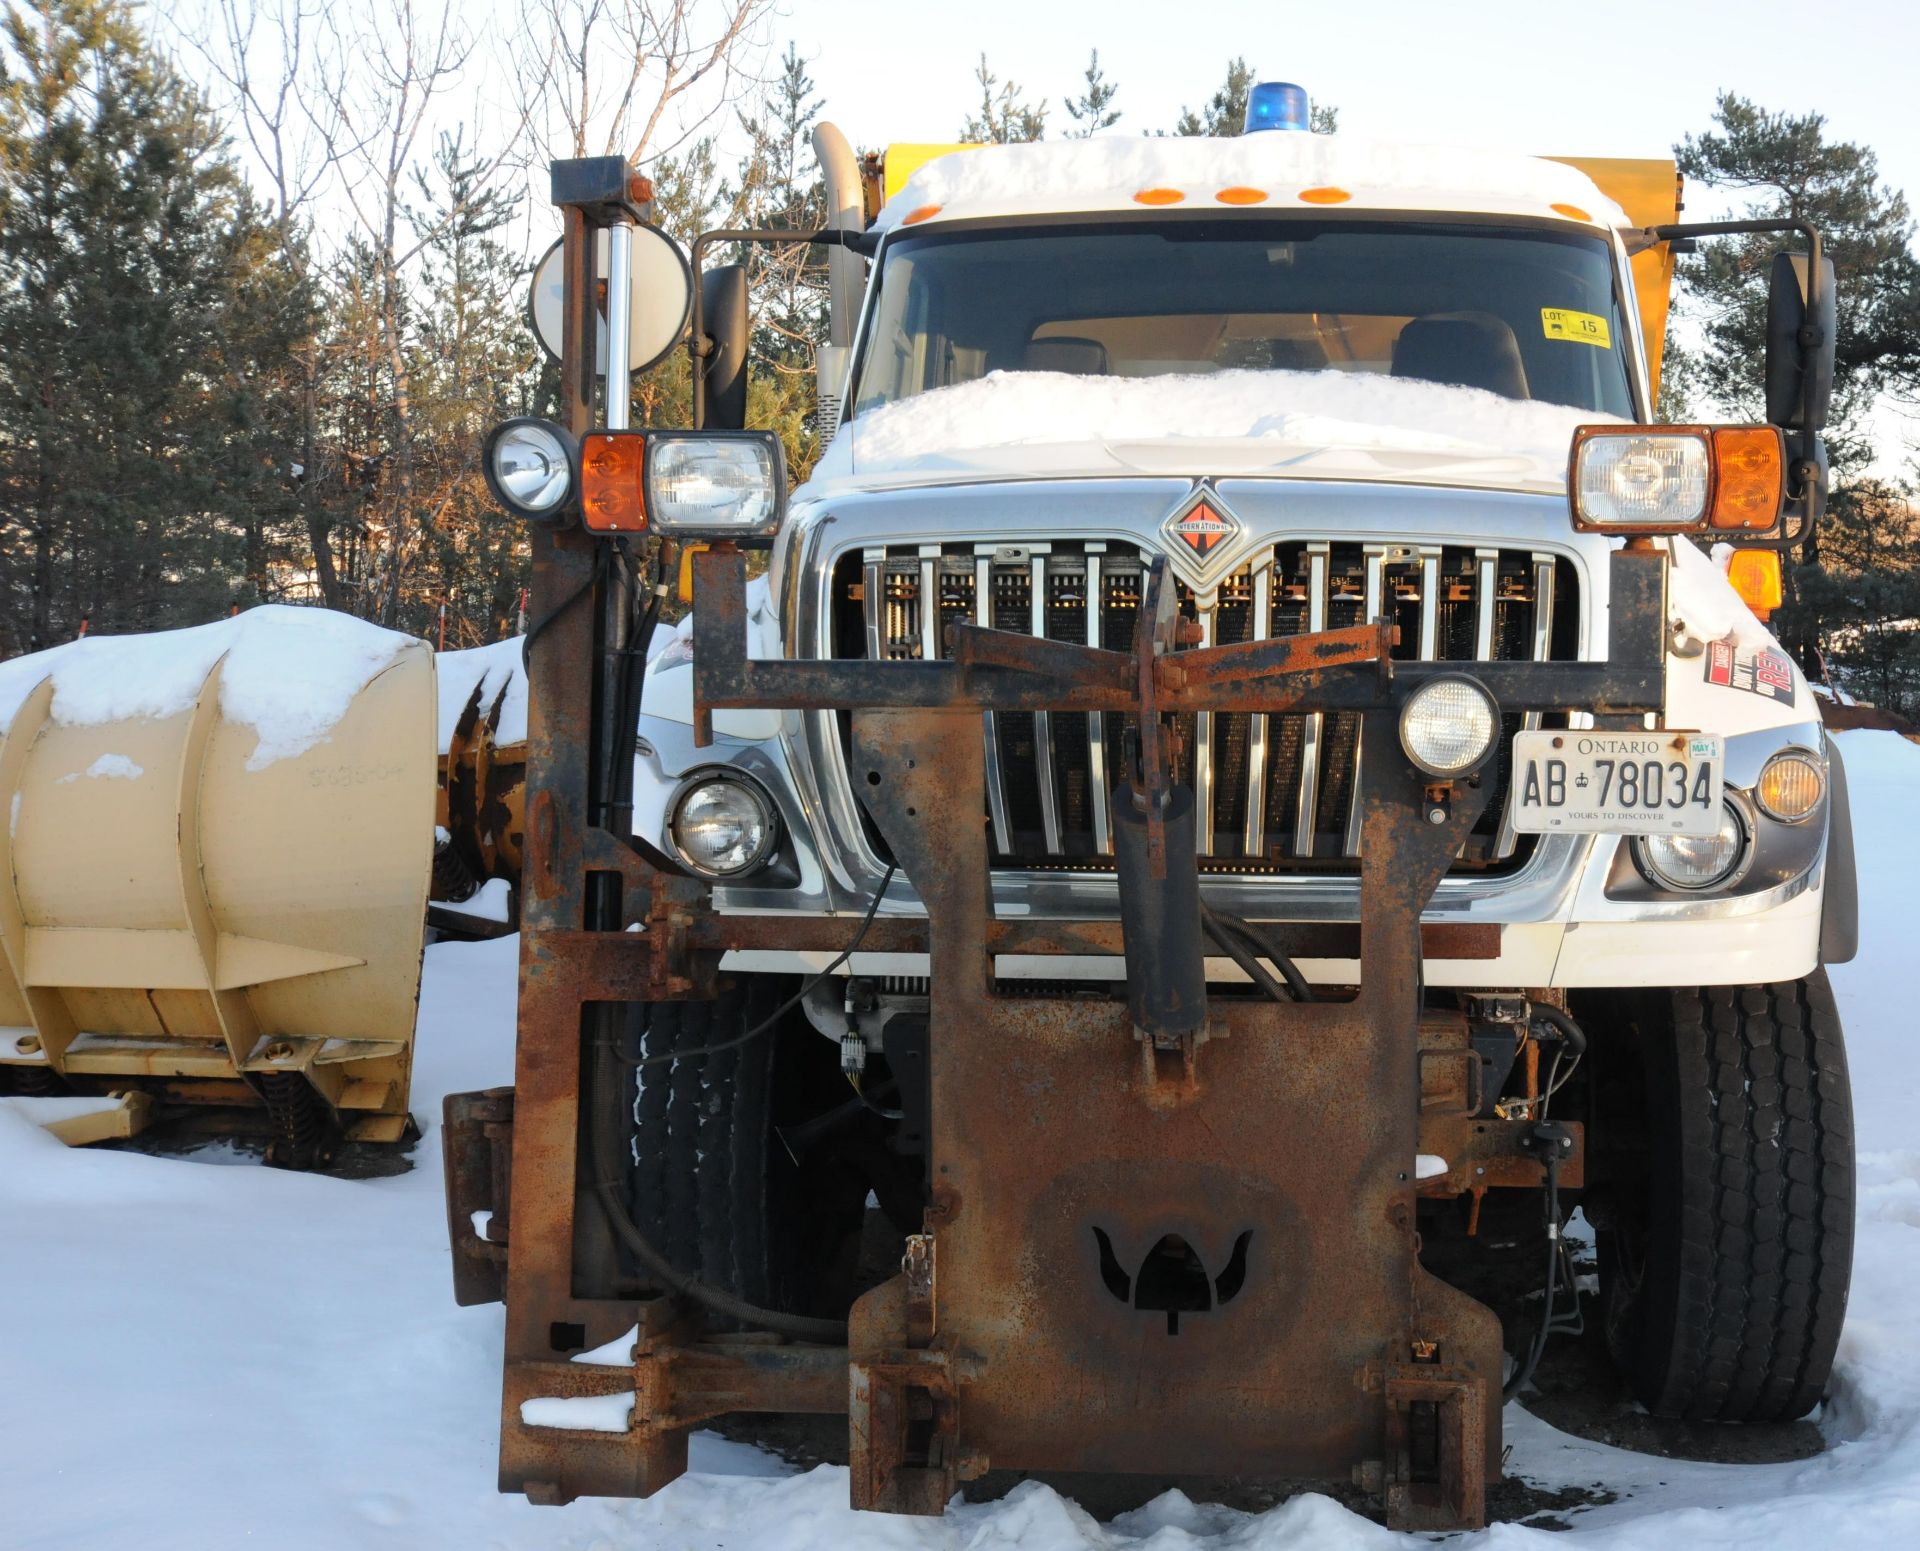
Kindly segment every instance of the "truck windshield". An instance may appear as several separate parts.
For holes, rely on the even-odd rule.
[[[1215,373],[1228,370],[1365,373],[1455,384],[1632,419],[1625,329],[1606,242],[1587,233],[1418,223],[1189,220],[906,234],[887,245],[857,381],[854,414],[1001,370],[1120,377]]]

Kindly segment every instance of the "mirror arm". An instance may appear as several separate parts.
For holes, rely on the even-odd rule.
[[[1809,244],[1804,319],[1797,340],[1804,354],[1826,343],[1812,320],[1817,317],[1821,296],[1824,245],[1821,231],[1809,221],[1801,219],[1756,219],[1672,224],[1641,228],[1631,236],[1640,240],[1638,250],[1663,242],[1722,235],[1799,233]],[[1814,429],[1816,388],[1815,373],[1802,361],[1802,419],[1808,436],[1818,435]],[[1804,484],[1815,475],[1811,460],[1801,459],[1794,470]]]

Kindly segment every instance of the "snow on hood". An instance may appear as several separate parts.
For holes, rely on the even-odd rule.
[[[1308,477],[1401,478],[1563,490],[1572,429],[1616,417],[1560,405],[1512,400],[1483,390],[1358,373],[1231,370],[1208,374],[1126,378],[1000,371],[972,382],[934,389],[846,420],[812,476],[823,485],[880,475],[975,475],[1149,472],[1215,473],[1292,472]]]
[[[1350,207],[1455,210],[1534,208],[1546,215],[1555,204],[1571,205],[1602,225],[1630,226],[1625,213],[1581,171],[1557,161],[1489,150],[1380,141],[1354,136],[1265,132],[1234,138],[1106,136],[1085,140],[977,147],[940,156],[917,169],[881,211],[874,225],[884,231],[918,210],[937,205],[948,216],[1111,208],[1139,211],[1132,197],[1141,189],[1163,187],[1185,192],[1184,204],[1209,203],[1221,187],[1248,186],[1269,191],[1278,206],[1299,207],[1298,190],[1333,185],[1351,192]]]
[[[326,738],[364,685],[419,641],[344,614],[316,608],[268,605],[208,625],[158,633],[91,637],[0,663],[0,734],[4,734],[27,697],[46,676],[53,678],[52,720],[61,725],[86,726],[128,719],[170,717],[191,708],[214,665],[221,664],[220,707],[226,720],[249,727],[259,739],[246,767],[255,770],[304,752]]]

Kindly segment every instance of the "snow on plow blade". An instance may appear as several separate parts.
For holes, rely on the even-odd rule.
[[[0,1090],[80,1093],[146,1089],[161,1103],[265,1106],[274,1122],[276,1162],[318,1162],[332,1136],[391,1142],[404,1134],[435,799],[434,666],[425,643],[323,610],[269,607],[204,627],[156,635],[94,638],[0,665],[0,803],[10,819],[0,838]]]

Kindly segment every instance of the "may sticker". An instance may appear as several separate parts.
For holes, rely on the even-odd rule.
[[[1708,642],[1705,677],[1708,683],[1755,694],[1791,705],[1795,699],[1792,662],[1782,653],[1769,649],[1740,653],[1728,640]]]
[[[1589,313],[1568,309],[1546,307],[1541,309],[1543,332],[1546,338],[1580,342],[1601,348],[1611,348],[1610,328],[1606,319]]]

